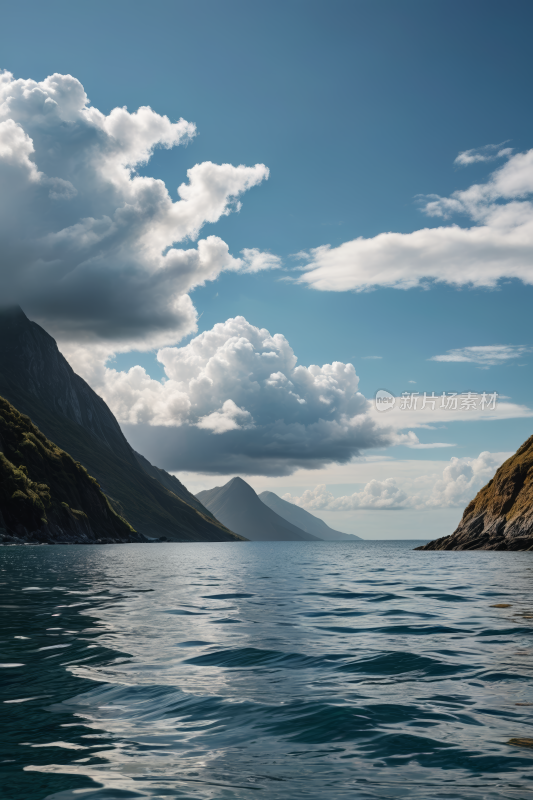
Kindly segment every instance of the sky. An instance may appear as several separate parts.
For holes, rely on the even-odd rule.
[[[452,532],[469,500],[532,432],[530,307],[533,299],[533,155],[530,34],[533,12],[530,2],[382,0],[251,2],[217,0],[69,3],[3,3],[0,33],[0,290],[4,301],[17,303],[53,335],[71,364],[109,403],[130,442],[154,463],[176,474],[195,493],[241,475],[258,491],[271,490],[325,519],[332,527],[368,538],[432,538]],[[374,398],[379,389],[396,398],[393,409],[378,412]]]

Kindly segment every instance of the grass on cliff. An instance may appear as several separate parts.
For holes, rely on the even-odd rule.
[[[4,398],[0,397],[0,528],[4,524],[11,528],[20,523],[30,531],[38,529],[50,522],[71,530],[75,521],[85,521],[98,535],[127,538],[134,532],[133,528],[114,511],[96,481],[83,466],[47,438],[31,421],[28,417],[20,413]]]
[[[500,466],[493,478],[478,493],[465,510],[462,520],[467,521],[471,518],[485,511],[496,517],[505,516],[508,522],[520,516],[525,516],[533,513],[533,435],[518,449],[516,453]]]
[[[229,530],[206,511],[205,515],[194,508],[145,472],[136,461],[132,450],[131,461],[127,461],[82,427],[69,419],[48,409],[33,396],[20,389],[12,379],[0,374],[0,390],[13,403],[31,417],[50,438],[79,461],[97,478],[103,492],[108,496],[112,506],[118,514],[128,520],[137,531],[151,537],[166,536],[172,540],[183,541],[243,541],[241,537]]]

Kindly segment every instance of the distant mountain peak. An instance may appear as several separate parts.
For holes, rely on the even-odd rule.
[[[265,491],[259,495],[259,499],[267,506],[284,519],[309,533],[327,541],[356,541],[362,538],[353,534],[349,534],[334,530],[327,525],[323,520],[301,507],[282,499],[275,492]]]
[[[243,492],[256,494],[255,490],[244,480],[240,477],[233,477],[224,487],[230,488],[235,491],[239,491]]]
[[[319,537],[309,533],[283,518],[263,503],[252,487],[240,477],[234,477],[223,486],[200,492],[196,496],[221,522],[232,530],[253,541],[316,541]]]
[[[20,306],[15,304],[0,304],[0,315],[4,316],[12,321],[26,321],[29,325],[30,321]]]

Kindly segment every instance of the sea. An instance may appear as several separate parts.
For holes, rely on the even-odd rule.
[[[533,720],[533,552],[415,552],[416,541],[329,542],[171,543],[86,546],[13,546],[0,548],[1,653],[0,658],[0,796],[5,800],[128,800],[135,798],[217,800],[371,800],[394,798],[441,800],[533,798]]]

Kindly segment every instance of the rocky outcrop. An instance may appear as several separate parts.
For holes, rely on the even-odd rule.
[[[81,465],[45,437],[29,418],[20,414],[5,398],[0,397],[0,543],[90,543],[147,541],[123,519],[114,512],[98,484]]]
[[[456,531],[449,536],[438,539],[415,549],[422,550],[486,550],[533,551],[533,435],[520,447],[518,451],[499,468],[494,477],[477,495],[464,511],[463,517]]]

